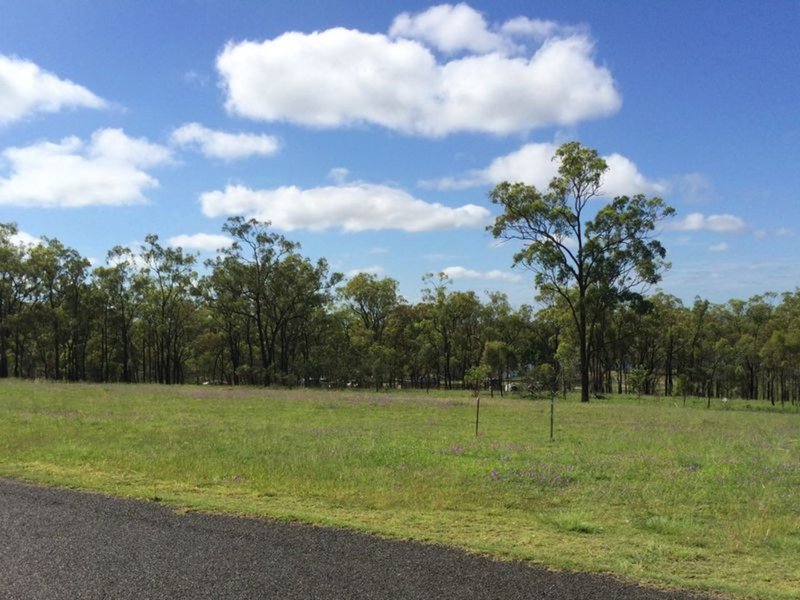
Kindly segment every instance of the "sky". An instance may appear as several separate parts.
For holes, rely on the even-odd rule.
[[[447,273],[454,289],[505,292],[513,304],[534,303],[533,274],[512,267],[514,244],[498,244],[485,229],[499,212],[487,195],[501,181],[522,181],[544,189],[558,166],[550,159],[559,144],[573,139],[600,152],[610,166],[602,187],[607,197],[641,193],[660,196],[677,212],[658,232],[672,266],[658,287],[690,304],[696,295],[718,303],[770,291],[793,291],[800,283],[800,1],[757,2],[706,0],[579,2],[474,1],[468,4],[357,1],[89,0],[0,0],[0,222],[16,222],[22,241],[56,237],[100,266],[114,245],[138,246],[149,232],[206,260],[227,243],[221,228],[230,215],[269,220],[276,231],[301,244],[303,254],[349,276],[362,271],[396,279],[408,301],[419,301],[425,273]]]

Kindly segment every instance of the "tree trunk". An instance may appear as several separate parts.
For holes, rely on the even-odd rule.
[[[579,332],[580,360],[581,392],[581,402],[589,403],[589,383],[590,379],[588,354],[586,330],[586,319],[585,310],[581,300],[580,312],[579,317],[580,321]]]

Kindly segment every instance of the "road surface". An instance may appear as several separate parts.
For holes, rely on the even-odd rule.
[[[552,572],[520,563],[494,561],[452,549],[409,542],[386,540],[348,531],[281,522],[197,514],[179,515],[159,503],[115,499],[100,495],[30,485],[0,478],[0,598],[7,600],[155,599],[415,599],[549,599],[657,600],[694,598],[688,594],[651,590],[597,575]]]

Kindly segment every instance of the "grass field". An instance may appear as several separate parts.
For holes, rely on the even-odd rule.
[[[480,437],[474,435],[475,401],[465,392],[447,394],[304,391],[186,387],[76,385],[6,381],[0,383],[0,475],[169,503],[181,510],[209,510],[349,527],[388,536],[448,544],[502,558],[524,559],[552,567],[612,573],[644,583],[718,591],[733,597],[774,599],[800,597],[800,415],[795,408],[768,410],[768,404],[734,401],[705,409],[705,400],[643,399],[606,399],[583,405],[571,399],[556,401],[555,441],[549,441],[549,401],[482,396]]]

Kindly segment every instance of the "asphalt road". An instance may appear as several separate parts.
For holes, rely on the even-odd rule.
[[[498,562],[442,547],[399,541],[389,541],[343,530],[241,518],[193,514],[179,515],[157,503],[115,499],[100,495],[34,486],[0,478],[0,598],[5,600],[154,599],[417,599],[433,598],[467,600],[472,599],[646,599],[689,598],[694,596],[640,588],[605,576],[552,572],[520,563]]]

